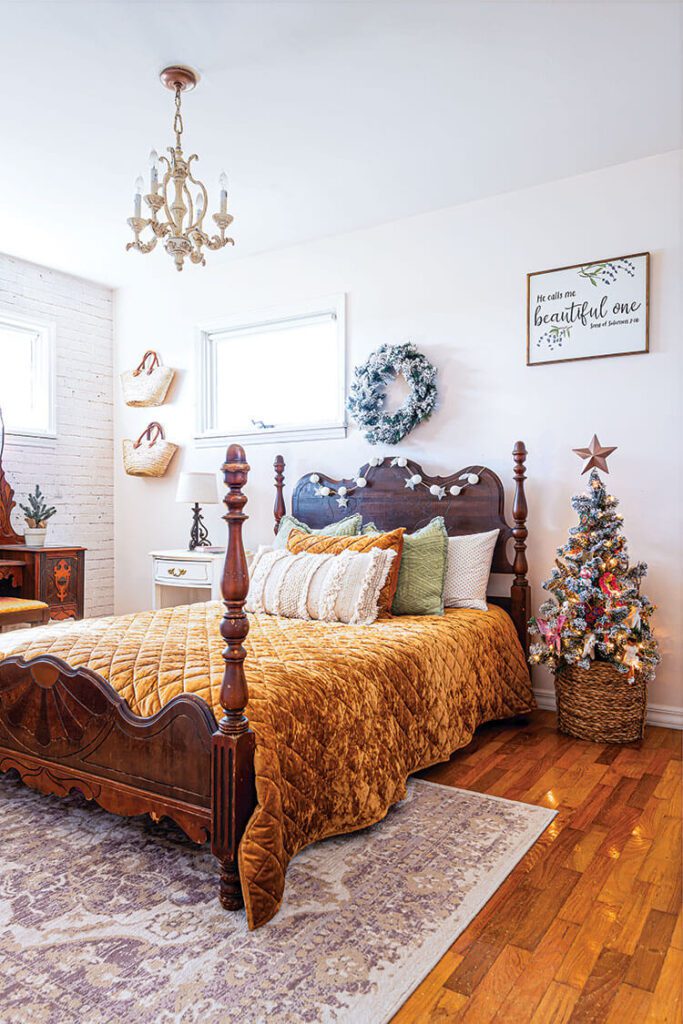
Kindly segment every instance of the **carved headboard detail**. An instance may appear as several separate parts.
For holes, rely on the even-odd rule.
[[[491,602],[502,605],[510,613],[525,651],[527,647],[527,626],[530,615],[530,593],[527,577],[526,541],[528,532],[526,527],[527,507],[524,486],[527,451],[523,442],[517,441],[513,450],[515,488],[512,509],[512,524],[505,519],[505,489],[498,475],[490,469],[476,465],[465,467],[447,476],[430,476],[415,462],[408,460],[405,466],[391,465],[391,458],[385,458],[378,467],[367,463],[357,474],[368,481],[364,488],[356,488],[356,478],[336,480],[317,472],[318,482],[311,482],[309,473],[299,480],[292,494],[292,515],[317,530],[357,511],[362,515],[364,522],[374,522],[380,530],[389,530],[402,526],[411,532],[424,526],[436,515],[443,516],[448,534],[454,536],[488,531],[497,528],[500,532],[493,556],[492,573],[514,575],[509,598],[490,597]],[[275,462],[275,529],[286,510],[284,499],[284,459],[278,455]],[[346,507],[339,507],[335,495],[320,497],[316,492],[320,486],[328,486],[336,492],[341,485],[349,490]],[[466,487],[457,495],[450,495],[450,487],[461,486],[468,473],[478,475],[478,483]],[[412,475],[419,475],[426,486],[406,487],[406,479]],[[439,499],[428,491],[432,484],[445,489],[445,496]]]

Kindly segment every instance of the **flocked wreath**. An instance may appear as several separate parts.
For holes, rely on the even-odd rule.
[[[435,381],[437,370],[411,342],[398,345],[386,344],[377,349],[364,364],[356,367],[347,406],[350,415],[364,432],[369,443],[395,445],[416,426],[430,417],[435,407],[437,392]],[[410,393],[399,409],[393,413],[382,413],[387,385],[399,374],[403,375],[410,388]]]

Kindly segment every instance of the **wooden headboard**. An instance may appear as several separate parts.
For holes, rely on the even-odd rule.
[[[465,467],[445,477],[427,475],[419,464],[408,459],[405,466],[392,465],[391,457],[384,458],[379,466],[365,464],[357,474],[368,481],[363,489],[356,486],[356,477],[340,480],[333,479],[320,472],[310,473],[298,480],[292,496],[292,515],[312,528],[318,529],[356,512],[362,514],[364,523],[374,522],[380,530],[389,530],[403,526],[410,532],[427,525],[434,516],[443,516],[448,534],[454,536],[488,531],[497,528],[500,532],[493,557],[492,573],[513,575],[509,597],[490,596],[489,600],[504,607],[511,616],[525,652],[528,646],[528,624],[531,602],[527,573],[526,542],[528,534],[526,525],[527,507],[524,486],[527,451],[523,442],[517,441],[513,449],[514,497],[512,507],[512,524],[505,519],[505,491],[499,476],[488,468],[476,465]],[[275,531],[286,510],[283,493],[285,463],[281,455],[274,462],[276,495],[275,508]],[[346,507],[339,507],[336,496],[322,497],[315,492],[322,486],[337,492],[341,485],[349,491]],[[406,479],[418,474],[426,486],[406,487]],[[428,490],[433,485],[445,489],[445,496],[440,499]],[[466,479],[471,473],[478,477],[477,484],[468,484]],[[457,496],[450,493],[451,487],[463,487]],[[311,474],[319,477],[317,482],[310,481]]]

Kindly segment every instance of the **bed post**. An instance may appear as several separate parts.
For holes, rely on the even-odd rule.
[[[237,858],[239,842],[255,805],[254,758],[255,738],[244,711],[248,702],[248,689],[243,665],[246,655],[243,643],[249,631],[249,624],[244,609],[249,583],[248,570],[242,538],[242,526],[247,517],[242,510],[248,500],[241,490],[247,481],[249,469],[243,447],[232,444],[227,450],[226,461],[222,468],[228,491],[224,500],[227,507],[228,545],[222,581],[222,593],[225,609],[220,628],[221,634],[227,645],[223,652],[225,668],[219,699],[225,713],[212,740],[212,851],[221,863],[220,900],[224,908],[235,911],[243,906]]]
[[[274,508],[274,517],[275,521],[274,528],[274,533],[277,534],[281,518],[286,514],[286,508],[283,494],[284,488],[284,476],[285,462],[282,455],[277,455],[274,462],[276,496]]]
[[[511,613],[525,656],[528,652],[528,623],[531,612],[531,595],[527,578],[528,564],[526,554],[526,541],[528,534],[526,523],[528,508],[525,494],[524,483],[526,476],[525,467],[527,451],[523,441],[516,441],[513,450],[515,489],[512,510],[514,525],[512,532],[514,540],[514,558],[513,562],[514,578],[511,589]]]

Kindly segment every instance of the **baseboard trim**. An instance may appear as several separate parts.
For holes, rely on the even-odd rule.
[[[650,725],[666,727],[678,730],[683,730],[683,708],[668,705],[648,704],[647,721]],[[554,691],[535,689],[534,693],[539,707],[545,710],[556,710],[556,701]]]

